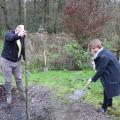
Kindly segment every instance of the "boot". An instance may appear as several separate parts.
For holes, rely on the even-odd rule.
[[[7,104],[10,105],[12,101],[11,88],[11,84],[7,83],[5,84],[6,96],[7,96],[6,101]]]
[[[7,93],[7,97],[6,102],[9,106],[12,102],[12,98],[11,93]]]
[[[26,96],[24,88],[22,82],[20,81],[21,82],[16,82],[19,94],[20,94],[21,100],[25,101],[26,100]]]
[[[105,115],[105,114],[107,110],[108,109],[100,108],[98,109],[98,113],[100,113],[104,115]]]

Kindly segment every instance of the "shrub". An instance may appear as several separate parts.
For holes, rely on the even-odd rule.
[[[75,64],[80,70],[84,69],[86,69],[90,68],[89,59],[90,61],[90,54],[87,49],[83,49],[76,41],[70,41],[72,42],[68,42],[65,46],[64,49],[65,47],[66,54],[73,58],[74,62],[75,60]]]
[[[44,67],[44,61],[41,60],[37,58],[29,62],[28,67],[30,71],[41,71]]]

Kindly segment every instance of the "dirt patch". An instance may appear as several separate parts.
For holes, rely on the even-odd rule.
[[[96,110],[96,109],[89,105],[85,103],[81,102],[78,103],[73,103],[68,105],[68,107],[67,105],[65,109],[61,110],[61,112],[58,110],[58,113],[55,115],[57,115],[56,119],[57,117],[57,120],[115,120],[110,117],[106,115],[107,116],[98,113]],[[62,113],[60,117],[59,115],[60,113]]]
[[[57,101],[54,98],[50,90],[44,87],[35,86],[28,89],[28,104],[29,120],[113,120],[113,119],[107,116],[102,115],[98,113],[97,112],[93,107],[82,102],[76,103],[71,103],[67,105],[61,104]],[[12,100],[12,105],[8,107],[5,102],[6,96],[4,92],[1,92],[0,92],[4,95],[0,96],[0,120],[27,120],[26,117],[26,115],[25,102],[20,100],[19,95],[16,90],[17,89],[13,89],[12,92],[13,102]],[[4,89],[0,90],[2,91],[2,90],[4,91]]]

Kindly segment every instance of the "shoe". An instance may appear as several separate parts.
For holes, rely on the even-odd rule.
[[[107,106],[112,107],[112,104],[110,104]]]
[[[7,94],[6,104],[7,103],[9,106],[12,102],[12,98],[11,94]]]
[[[99,108],[98,111],[98,113],[100,113],[104,115],[105,115],[106,111],[105,109],[101,108]]]
[[[10,83],[5,83],[4,87],[5,85],[6,98],[7,96],[6,101],[6,102],[9,106],[12,102],[12,96],[11,89],[12,87]]]

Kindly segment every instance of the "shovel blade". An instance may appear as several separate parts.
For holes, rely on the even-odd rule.
[[[72,100],[78,100],[85,95],[85,91],[83,90],[78,89],[76,90],[75,91],[73,95],[69,95],[68,98]]]

